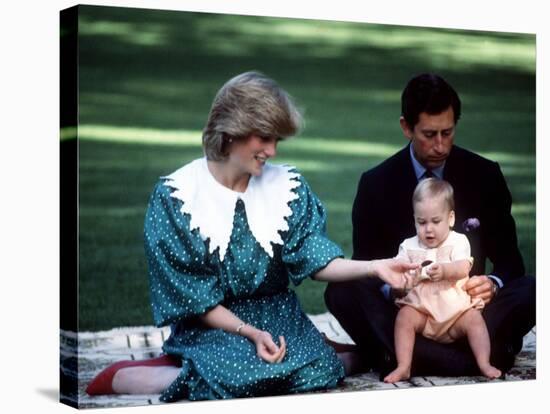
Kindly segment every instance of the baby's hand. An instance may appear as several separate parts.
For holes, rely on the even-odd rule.
[[[426,270],[427,275],[429,276],[432,281],[437,282],[443,280],[445,276],[444,273],[444,268],[442,264],[436,263],[432,263]]]
[[[423,281],[427,280],[431,280],[427,273],[427,270],[429,267],[433,262],[430,260],[425,260],[420,264],[421,268],[418,271],[416,279],[416,284],[418,284]]]

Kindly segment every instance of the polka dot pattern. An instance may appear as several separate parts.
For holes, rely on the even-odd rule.
[[[293,214],[287,218],[289,230],[281,233],[284,245],[273,244],[274,256],[270,257],[254,238],[248,225],[245,204],[239,199],[235,207],[233,229],[227,253],[222,261],[216,251],[210,255],[207,241],[202,240],[198,230],[189,230],[189,216],[181,213],[181,201],[169,196],[172,190],[160,182],[153,191],[145,221],[145,247],[149,267],[151,302],[156,326],[171,325],[172,333],[163,346],[164,352],[183,358],[183,366],[179,376],[161,395],[161,401],[220,399],[296,393],[334,387],[344,376],[343,367],[332,349],[325,344],[321,336],[301,308],[296,295],[289,287],[290,282],[296,284],[313,275],[336,257],[342,257],[341,249],[328,239],[325,231],[326,215],[325,210],[304,179],[299,176],[300,185],[293,190],[300,196],[289,204]],[[217,304],[222,304],[244,321],[270,333],[274,339],[284,335],[287,345],[287,353],[282,363],[270,364],[257,357],[254,343],[241,336],[218,329],[208,329],[198,323],[197,317]]]

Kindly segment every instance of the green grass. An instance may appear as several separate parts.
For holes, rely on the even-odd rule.
[[[202,155],[200,137],[214,94],[225,81],[239,72],[256,69],[274,78],[294,96],[305,112],[306,126],[301,135],[281,144],[276,162],[296,164],[328,209],[328,234],[351,256],[351,207],[360,173],[378,163],[406,144],[398,125],[400,91],[411,76],[422,71],[438,71],[457,88],[464,102],[463,117],[458,126],[457,143],[500,162],[512,192],[520,246],[529,273],[535,274],[535,38],[527,35],[301,20],[94,7],[82,7],[80,24],[79,119],[80,248],[79,321],[81,330],[107,329],[116,326],[152,324],[142,237],[144,215],[150,192],[159,177]],[[325,312],[322,283],[306,281],[297,290],[306,312]]]

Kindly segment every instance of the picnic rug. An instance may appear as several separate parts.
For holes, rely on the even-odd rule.
[[[77,408],[99,408],[136,406],[160,404],[159,395],[126,395],[88,396],[85,392],[85,388],[95,375],[111,363],[121,360],[134,360],[155,357],[161,353],[162,344],[169,334],[169,327],[160,328],[147,326],[143,327],[122,327],[106,331],[77,333],[62,330],[60,334],[60,373],[63,390],[73,390],[59,395],[61,401]],[[328,393],[402,388],[481,383],[489,380],[481,376],[457,377],[413,377],[406,381],[402,381],[395,384],[388,384],[379,381],[378,373],[372,371],[347,377],[338,388],[321,392]],[[515,381],[532,380],[536,378],[536,326],[525,336],[523,350],[517,355],[515,366],[507,373],[505,378],[493,381]],[[331,339],[343,343],[354,343],[330,312],[318,315],[308,315],[317,328]]]

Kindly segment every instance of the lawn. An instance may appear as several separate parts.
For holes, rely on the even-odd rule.
[[[355,23],[159,11],[85,6],[81,8],[79,31],[79,270],[79,329],[96,330],[114,327],[152,324],[143,241],[143,218],[153,184],[163,175],[202,155],[200,137],[214,94],[227,79],[246,70],[260,70],[276,80],[293,95],[305,114],[306,126],[300,135],[281,144],[276,162],[293,164],[302,172],[328,210],[328,234],[342,247],[347,257],[351,256],[351,208],[360,174],[407,144],[399,129],[400,93],[408,79],[419,72],[437,71],[455,86],[463,101],[463,117],[458,125],[456,143],[499,162],[513,194],[513,213],[516,220],[520,247],[529,273],[535,275],[535,40],[534,35],[435,29]],[[296,288],[307,313],[325,312],[322,283],[307,281]],[[62,135],[71,137],[71,130],[65,130]]]

